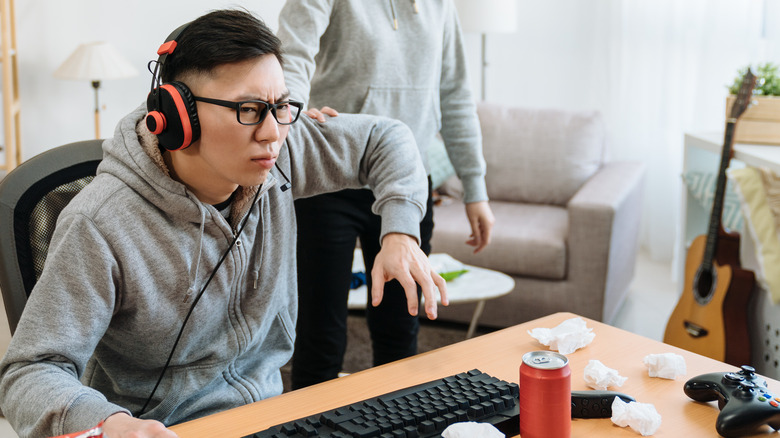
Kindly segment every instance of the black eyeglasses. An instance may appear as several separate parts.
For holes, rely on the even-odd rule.
[[[279,125],[290,125],[296,122],[300,114],[303,104],[302,102],[292,101],[284,101],[273,104],[259,100],[251,100],[235,102],[195,96],[193,96],[194,100],[234,109],[236,112],[237,121],[243,125],[256,125],[262,123],[270,110]]]

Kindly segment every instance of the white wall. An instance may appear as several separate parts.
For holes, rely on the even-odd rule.
[[[724,122],[725,85],[731,82],[738,67],[760,60],[759,36],[770,42],[764,57],[780,64],[780,0],[518,0],[519,31],[505,35],[487,35],[487,101],[513,105],[600,110],[604,114],[613,158],[639,160],[647,164],[645,203],[641,238],[655,259],[672,259],[678,217],[683,132],[693,130],[721,130]],[[283,0],[230,1],[16,0],[16,15],[19,58],[23,155],[25,159],[56,145],[93,137],[93,92],[89,83],[53,79],[52,73],[80,43],[107,39],[136,66],[140,73],[136,78],[104,81],[101,91],[102,112],[101,135],[110,136],[119,118],[144,101],[152,77],[145,67],[171,30],[213,8],[243,6],[258,13],[275,30]],[[475,97],[480,93],[480,37],[476,34],[465,34]],[[773,20],[765,27],[761,21],[765,7]]]
[[[102,81],[99,100],[105,109],[101,114],[101,137],[110,136],[120,118],[144,101],[150,88],[151,76],[147,69],[147,62],[157,58],[156,49],[176,27],[213,9],[242,6],[255,12],[273,29],[277,29],[277,18],[283,2],[274,0],[247,1],[241,2],[202,0],[171,1],[153,0],[118,1],[114,0],[17,0],[15,5],[21,110],[21,135],[24,159],[55,146],[73,141],[88,139],[94,137],[94,93],[89,82],[54,79],[52,74],[79,44],[92,41],[108,41],[136,67],[140,74],[134,78]]]

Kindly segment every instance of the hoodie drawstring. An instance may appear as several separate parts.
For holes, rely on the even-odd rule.
[[[390,0],[391,11],[392,15],[393,29],[396,30],[398,29],[398,22],[395,11],[394,5],[394,1]],[[413,6],[414,13],[417,14],[419,13],[419,9],[416,0],[411,0],[411,2]]]
[[[390,0],[391,12],[392,13],[393,29],[396,30],[398,29],[398,24],[395,12],[393,0]]]
[[[189,301],[196,293],[196,285],[198,277],[201,260],[203,246],[203,242],[205,233],[206,211],[201,205],[199,209],[201,213],[201,218],[199,230],[200,234],[198,251],[196,258],[196,265],[194,275],[190,280],[190,286],[185,297],[185,302]]]

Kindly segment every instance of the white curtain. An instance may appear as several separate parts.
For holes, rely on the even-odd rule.
[[[513,35],[488,35],[487,100],[512,105],[600,110],[604,115],[609,135],[610,158],[614,160],[638,160],[646,163],[645,198],[640,240],[654,259],[671,260],[678,236],[684,132],[693,131],[718,131],[723,129],[727,88],[741,67],[751,63],[771,61],[780,62],[780,0],[550,0],[543,2],[519,0],[520,29]],[[474,85],[479,77],[480,65],[472,62],[470,66]],[[477,56],[479,48],[471,42],[470,50]]]
[[[724,123],[726,87],[736,75],[737,68],[747,64],[763,61],[758,51],[763,21],[763,1],[725,0],[655,0],[629,1],[611,1],[609,55],[614,87],[607,90],[610,100],[604,109],[614,145],[625,145],[625,149],[614,152],[622,158],[639,159],[647,164],[647,175],[641,241],[655,259],[670,259],[676,240],[682,238],[680,227],[680,198],[684,131],[721,130]]]

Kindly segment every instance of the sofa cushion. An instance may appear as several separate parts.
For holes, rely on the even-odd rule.
[[[514,276],[526,276],[556,280],[565,278],[567,259],[566,237],[568,230],[568,214],[565,208],[548,205],[521,204],[496,201],[490,201],[490,206],[496,218],[490,245],[478,254],[473,254],[473,247],[466,245],[470,230],[463,203],[453,202],[447,205],[436,206],[434,210],[434,233],[432,241],[432,251],[447,253],[463,263],[491,268]]]
[[[605,130],[600,114],[595,111],[579,111],[548,109],[511,108],[489,103],[481,103],[478,107],[483,139],[483,152],[486,162],[486,181],[489,198],[493,200],[558,205],[563,207],[584,182],[598,170],[604,160],[605,146]]]

